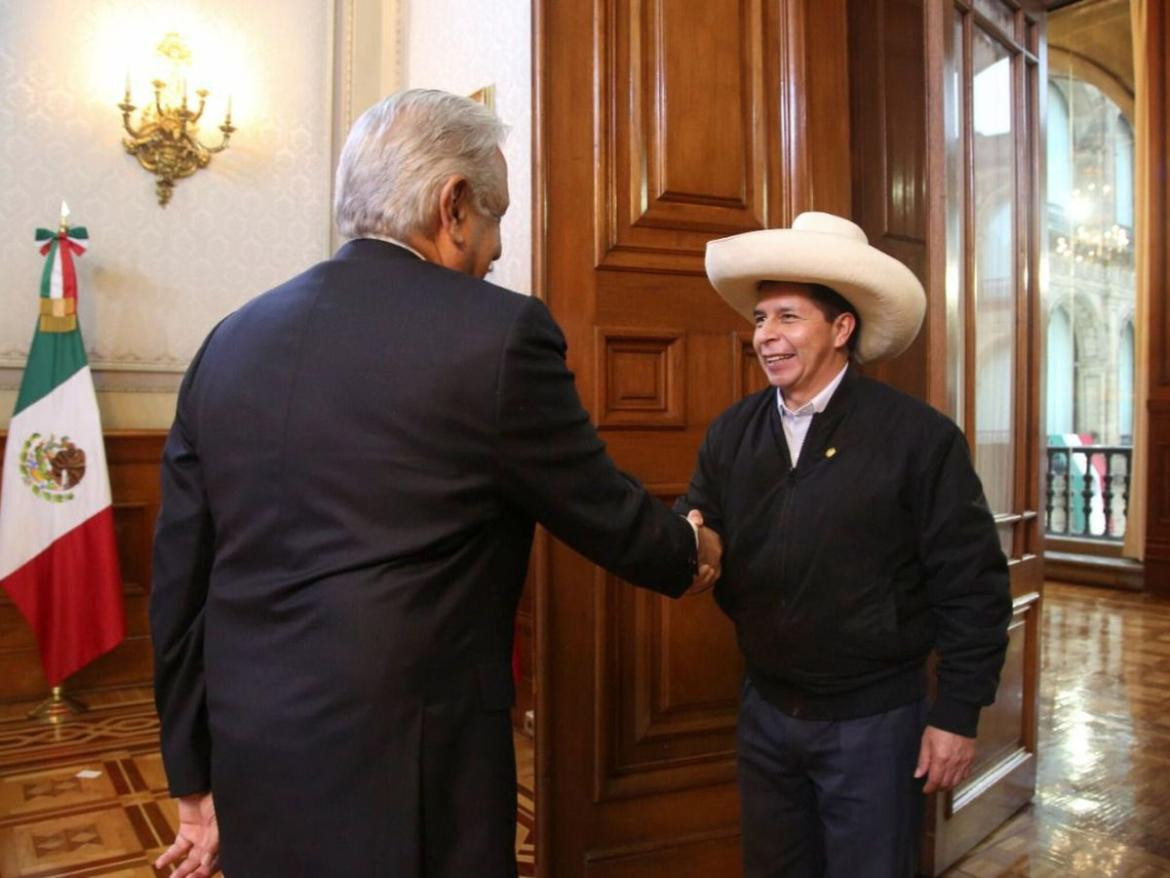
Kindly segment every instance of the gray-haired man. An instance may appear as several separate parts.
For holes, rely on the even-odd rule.
[[[559,330],[541,303],[481,280],[500,251],[499,221],[508,205],[501,125],[491,112],[463,97],[417,89],[389,98],[358,119],[340,158],[335,208],[339,229],[352,239],[332,258],[245,305],[214,328],[187,372],[163,459],[163,507],[156,536],[151,616],[164,759],[172,793],[180,798],[180,834],[159,864],[178,863],[178,875],[210,875],[221,863],[229,876],[514,876],[515,772],[510,716],[512,628],[536,520],[586,555],[630,580],[675,596],[717,575],[717,539],[673,514],[614,468],[577,398]]]

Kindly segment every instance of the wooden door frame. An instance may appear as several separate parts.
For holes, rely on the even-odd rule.
[[[975,235],[970,35],[965,31],[961,45],[950,47],[963,56],[963,118],[958,156],[949,156],[944,127],[948,44],[953,40],[955,7],[963,9],[969,22],[1000,41],[1023,46],[1013,51],[1011,73],[1014,92],[1013,130],[1023,133],[1016,140],[1013,213],[1016,248],[1013,258],[1017,292],[1015,350],[1012,511],[996,519],[1012,526],[1013,628],[1023,628],[1023,690],[1019,749],[987,769],[987,779],[977,778],[967,789],[928,797],[928,828],[921,862],[929,874],[938,874],[980,839],[946,837],[947,822],[967,803],[1004,817],[1020,803],[979,805],[980,790],[1010,778],[1023,789],[1034,788],[1038,745],[1037,697],[1040,671],[1039,625],[1043,577],[1043,522],[1039,512],[1043,488],[1039,418],[1044,401],[1042,375],[1044,351],[1042,291],[1039,287],[1043,258],[1044,129],[1046,108],[1043,4],[1037,0],[1015,0],[1015,33],[1009,35],[974,9],[972,0],[926,1],[927,133],[927,178],[931,194],[928,221],[927,289],[942,290],[944,306],[928,316],[928,348],[931,359],[926,392],[929,402],[959,418],[974,453],[975,407]],[[956,206],[947,196],[949,162],[957,159],[961,176],[961,294],[947,286],[948,215]],[[961,388],[950,386],[948,362],[957,355],[963,363]],[[949,330],[948,313],[961,312],[963,331],[957,335]]]

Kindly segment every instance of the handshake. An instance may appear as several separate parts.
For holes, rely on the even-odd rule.
[[[696,595],[708,591],[721,576],[721,560],[723,549],[720,536],[714,531],[704,526],[703,516],[698,509],[692,509],[685,517],[695,528],[697,538],[698,562],[698,571],[685,595]]]

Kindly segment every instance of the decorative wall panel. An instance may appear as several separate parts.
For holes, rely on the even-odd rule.
[[[731,344],[733,365],[732,374],[734,383],[732,397],[736,400],[765,388],[768,384],[767,378],[761,367],[753,346],[753,333],[749,331],[732,333]]]
[[[599,427],[680,428],[685,426],[685,331],[680,329],[657,330],[644,328],[630,329],[597,327],[597,380],[598,396],[596,409]]]
[[[760,0],[719,0],[682,6],[657,0],[606,0],[603,25],[613,49],[606,63],[604,84],[608,108],[598,164],[597,192],[606,198],[600,214],[598,262],[603,266],[702,273],[704,245],[709,238],[763,227],[767,223],[765,129],[767,113],[762,56],[765,32],[764,11]]]
[[[728,781],[733,775],[734,734],[743,661],[735,642],[734,628],[715,603],[712,593],[673,601],[643,589],[630,588],[613,575],[599,570],[596,638],[600,652],[606,659],[597,684],[599,698],[595,797],[600,800]],[[687,489],[681,484],[648,486],[664,502],[671,503]]]
[[[599,712],[597,776],[595,790],[597,801],[730,780],[733,776],[734,734],[738,702],[735,696],[744,670],[731,625],[709,594],[676,602],[641,589],[632,589],[607,573],[601,593],[599,645],[605,643],[608,660],[598,686],[603,708]]]

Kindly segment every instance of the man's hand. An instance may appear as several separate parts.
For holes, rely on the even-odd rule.
[[[718,534],[703,525],[703,518],[698,509],[692,509],[686,517],[696,528],[698,539],[698,572],[685,595],[693,595],[700,594],[710,589],[721,576],[722,543]]]
[[[156,869],[177,864],[172,874],[173,878],[192,876],[196,878],[210,878],[218,872],[219,835],[212,793],[205,793],[178,798],[179,827],[175,842],[153,863]]]
[[[928,776],[923,792],[928,794],[941,790],[949,790],[969,776],[975,752],[975,739],[927,726],[923,734],[917,766],[914,775],[915,779]]]

